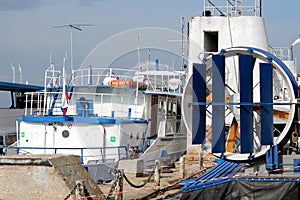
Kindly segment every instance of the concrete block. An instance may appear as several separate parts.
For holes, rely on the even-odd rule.
[[[120,160],[118,164],[118,169],[123,169],[126,175],[130,176],[134,176],[138,177],[143,175],[144,167],[144,161],[140,159],[134,159],[132,160]]]
[[[104,199],[103,193],[98,186],[83,167],[79,161],[78,158],[72,155],[49,155],[43,154],[41,155],[26,155],[4,156],[0,156],[0,172],[1,192],[0,199],[29,199],[33,200],[38,199],[43,199],[60,200],[65,198],[70,195],[70,199],[75,194],[73,189],[76,185],[76,181],[80,180],[84,182],[84,185],[89,195],[99,195],[95,199]]]

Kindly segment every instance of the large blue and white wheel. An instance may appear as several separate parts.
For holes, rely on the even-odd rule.
[[[247,161],[260,157],[265,154],[270,147],[276,145],[283,146],[286,142],[290,135],[295,129],[294,123],[296,110],[296,99],[298,91],[298,85],[288,67],[275,56],[263,50],[247,47],[233,47],[221,51],[220,53],[207,57],[205,64],[195,64],[193,74],[190,78],[185,88],[183,99],[183,114],[184,120],[188,129],[192,134],[192,144],[203,144],[214,154],[229,160]]]

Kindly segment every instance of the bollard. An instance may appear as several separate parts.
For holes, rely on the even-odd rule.
[[[123,200],[123,179],[124,169],[119,169],[121,170],[118,170],[117,174],[118,180],[116,188],[116,191],[115,200]]]
[[[77,180],[76,182],[76,186],[77,186],[75,191],[75,195],[76,199],[80,199],[85,196],[84,191],[84,181],[82,180]]]
[[[200,169],[206,168],[204,166],[204,157],[203,159],[204,155],[203,157],[204,151],[204,144],[201,144],[201,145],[200,149],[201,147],[200,152],[200,160],[199,158],[200,162]]]
[[[180,156],[179,163],[179,171],[180,179],[184,179],[185,177],[185,158],[183,155],[181,158]]]
[[[154,186],[160,186],[160,164],[159,160],[156,160],[155,163],[154,178]]]

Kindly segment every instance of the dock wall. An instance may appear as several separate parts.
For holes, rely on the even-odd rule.
[[[0,156],[0,180],[1,186],[0,199],[57,199],[61,200],[69,196],[69,200],[73,198],[75,194],[73,190],[76,184],[76,181],[83,181],[86,191],[86,196],[93,195],[97,195],[97,198],[92,199],[101,199],[102,192],[94,181],[80,163],[77,157],[70,155],[35,155],[25,156],[15,155],[13,156]]]

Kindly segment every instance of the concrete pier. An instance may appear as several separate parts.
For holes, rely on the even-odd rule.
[[[85,189],[85,196],[90,196],[94,195],[92,199],[105,199],[102,192],[94,181],[80,163],[77,157],[70,155],[37,155],[23,156],[16,155],[12,156],[0,156],[0,174],[1,194],[0,199],[44,199],[60,200],[69,197],[66,199],[72,199],[75,195],[76,181],[83,181]]]

